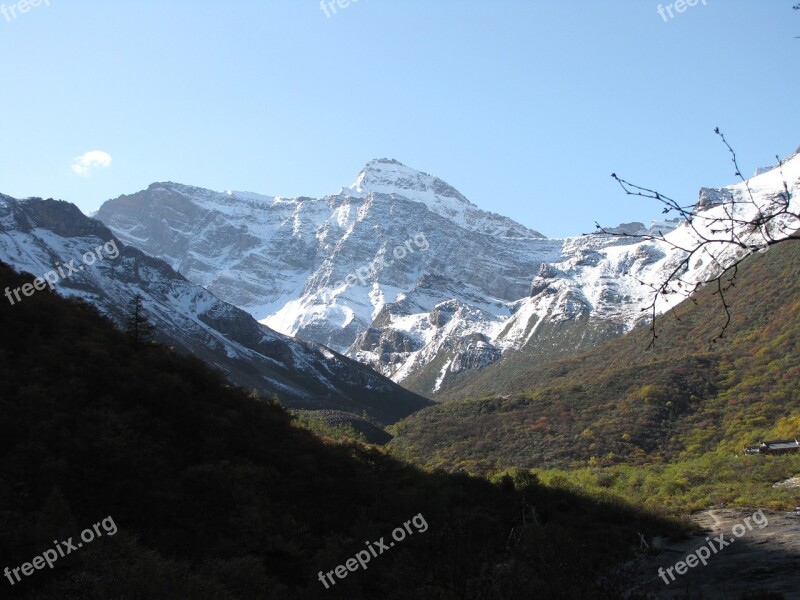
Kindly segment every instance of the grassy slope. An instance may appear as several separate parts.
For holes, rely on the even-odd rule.
[[[231,388],[201,363],[156,346],[133,349],[126,337],[88,306],[43,291],[13,307],[0,301],[0,567],[21,565],[51,547],[53,539],[65,540],[110,515],[120,529],[58,562],[56,570],[37,571],[13,588],[2,578],[2,597],[95,600],[111,598],[426,598],[600,598],[596,575],[628,554],[640,531],[652,536],[678,530],[673,524],[612,501],[596,501],[579,494],[543,486],[528,474],[512,472],[491,482],[467,476],[424,472],[390,457],[377,447],[326,442],[294,424],[284,409]],[[415,535],[327,591],[317,579],[318,570],[330,570],[420,512],[430,529]],[[0,264],[0,290],[30,281]],[[609,583],[603,597],[615,597]]]
[[[625,463],[633,465],[732,457],[746,444],[769,438],[800,435],[800,244],[788,244],[747,261],[728,295],[734,318],[723,340],[709,344],[719,331],[725,315],[711,289],[699,293],[697,305],[687,301],[676,310],[681,320],[665,316],[656,348],[648,351],[649,332],[641,329],[577,356],[545,363],[525,363],[522,357],[492,367],[459,391],[466,400],[451,401],[421,411],[394,426],[392,446],[399,455],[428,465],[482,472],[510,466],[541,468],[590,466],[597,468]],[[784,467],[769,475],[778,477],[797,468],[795,462],[783,458]]]

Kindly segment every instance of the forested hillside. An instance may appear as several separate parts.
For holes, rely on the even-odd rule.
[[[710,344],[725,325],[725,313],[714,290],[706,289],[659,321],[659,334],[655,348],[647,350],[651,334],[645,327],[574,357],[543,363],[517,356],[490,367],[447,396],[452,399],[413,415],[391,429],[396,436],[391,445],[399,455],[430,466],[481,472],[511,466],[531,468],[600,466],[657,463],[695,458],[710,454],[729,457],[742,453],[743,446],[765,439],[800,436],[800,284],[800,243],[789,242],[746,261],[726,295],[733,319],[720,340]]]

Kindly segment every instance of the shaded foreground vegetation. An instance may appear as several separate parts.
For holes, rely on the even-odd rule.
[[[440,472],[428,473],[394,459],[376,446],[324,441],[297,425],[283,408],[230,387],[203,364],[159,346],[136,346],[89,306],[42,291],[14,306],[0,303],[0,568],[20,566],[53,546],[52,539],[65,540],[109,515],[120,529],[113,537],[105,536],[14,585],[0,579],[3,597],[51,599],[166,598],[423,598],[427,599],[560,598],[617,598],[627,581],[614,566],[630,555],[641,531],[648,536],[680,533],[679,524],[631,508],[616,500],[594,501],[581,494],[543,486],[532,475],[514,470],[489,480]],[[414,535],[327,591],[317,579],[318,571],[329,571],[420,512],[430,526],[427,532]],[[30,280],[0,264],[0,286],[17,287]]]

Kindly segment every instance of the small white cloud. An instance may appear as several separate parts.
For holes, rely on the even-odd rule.
[[[91,169],[104,168],[108,168],[112,162],[112,158],[107,152],[96,150],[87,152],[73,160],[71,169],[78,175],[84,177],[88,177]]]

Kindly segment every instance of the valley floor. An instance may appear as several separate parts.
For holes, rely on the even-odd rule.
[[[658,574],[659,567],[667,569],[708,543],[706,537],[714,539],[722,533],[728,541],[734,527],[745,522],[757,509],[715,509],[694,514],[693,519],[705,533],[677,542],[663,542],[658,554],[645,559],[642,565],[643,580],[639,589],[651,593],[650,598],[667,599],[701,598],[706,600],[739,598],[742,593],[763,590],[780,593],[787,600],[800,600],[800,514],[763,510],[769,524],[763,528],[754,527],[732,543],[709,558],[706,566],[699,564],[666,586]]]

